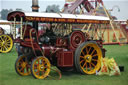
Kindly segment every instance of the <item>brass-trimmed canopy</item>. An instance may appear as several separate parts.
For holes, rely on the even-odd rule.
[[[27,12],[16,11],[9,13],[7,18],[9,22],[10,21],[14,21],[14,18],[16,18],[16,21],[20,21],[21,17],[23,18],[23,21],[31,21],[29,22],[35,21],[44,22],[59,23],[78,23],[83,24],[87,23],[100,24],[108,24],[109,22],[109,18],[104,16],[98,16],[90,15],[80,14],[82,15],[78,14],[72,14],[56,13],[47,13],[31,12]]]

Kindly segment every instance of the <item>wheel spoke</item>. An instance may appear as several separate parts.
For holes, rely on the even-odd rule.
[[[91,55],[95,52],[95,49],[93,49],[93,52],[92,50]]]
[[[92,47],[90,47],[88,51],[88,55],[89,54]]]
[[[3,45],[3,50],[6,51],[5,47]]]
[[[95,68],[95,66],[92,62],[91,65],[93,65]]]
[[[3,46],[6,46],[4,47],[8,49],[8,47],[6,44]]]
[[[84,51],[82,51],[82,54],[85,55]]]
[[[23,71],[24,74],[24,70],[23,66],[20,70],[21,73]]]
[[[1,49],[2,51],[3,46],[0,47]]]
[[[6,44],[10,44],[11,43],[10,39],[7,43],[6,41]]]
[[[7,39],[6,42],[10,42],[10,39]]]
[[[83,59],[82,61],[81,59],[80,64],[85,61]]]
[[[92,57],[99,56],[96,54],[94,55],[92,55]]]
[[[5,51],[5,49],[3,45],[2,47],[2,51]]]
[[[90,71],[92,68],[92,67],[90,63],[89,64]]]
[[[34,69],[37,69],[38,68],[38,64],[35,64],[34,67]]]
[[[10,44],[6,44],[6,46],[10,47]]]
[[[18,67],[22,67],[20,64]]]
[[[5,42],[5,44],[10,45],[12,43],[10,42]]]
[[[96,61],[97,62],[99,60],[93,59],[92,60],[92,61]]]
[[[86,67],[86,72],[88,69],[87,68],[87,64]]]
[[[80,58],[84,58],[84,56],[80,56]]]
[[[2,37],[1,38],[2,43],[4,41]]]
[[[39,70],[38,69],[37,72],[34,73],[39,75],[40,70],[39,72]]]
[[[4,46],[2,46],[2,51],[4,51]]]
[[[87,62],[85,62],[83,66],[83,69],[87,64]]]
[[[5,44],[3,47],[4,47],[5,51],[9,48],[6,48]]]
[[[86,53],[89,54],[88,49],[86,46]]]
[[[3,36],[3,37],[4,42],[6,37],[4,36]]]
[[[43,69],[42,74],[42,75],[46,73],[45,72]]]
[[[4,41],[7,42],[7,37],[6,38],[5,36]]]
[[[45,68],[50,69],[50,67],[46,66],[44,66]]]

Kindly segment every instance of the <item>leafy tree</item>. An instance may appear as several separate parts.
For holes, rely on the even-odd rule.
[[[1,19],[6,20],[7,18],[8,13],[14,11],[11,9],[7,10],[9,9],[2,9],[1,14]]]
[[[2,9],[1,14],[1,19],[6,20],[7,18],[7,14],[8,16],[9,10],[7,9]]]
[[[54,5],[48,5],[46,9],[46,12],[53,13],[55,13],[60,12],[59,5],[52,4]]]
[[[7,9],[2,9],[0,13],[1,15],[1,19],[6,20],[7,18],[8,13],[12,12],[14,10],[10,9],[9,10]],[[22,9],[18,8],[16,8],[16,11],[22,11]]]

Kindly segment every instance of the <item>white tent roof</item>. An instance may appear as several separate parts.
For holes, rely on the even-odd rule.
[[[98,16],[90,15],[80,14],[82,15],[78,14],[80,15],[76,14],[71,14],[57,13],[44,13],[32,12],[23,13],[26,15],[24,16],[38,17],[43,17],[56,18],[62,18],[75,19],[81,19],[94,20],[109,20],[109,18],[104,16]]]
[[[2,22],[9,23],[10,23],[10,21],[4,20],[0,20],[0,22],[1,22],[4,23]]]

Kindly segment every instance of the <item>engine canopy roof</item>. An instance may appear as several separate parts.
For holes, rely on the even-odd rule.
[[[44,22],[59,23],[82,23],[80,24],[84,23],[82,24],[86,23],[90,23],[101,24],[106,24],[110,22],[108,21],[110,21],[108,17],[102,16],[87,15],[83,14],[72,14],[56,13],[47,13],[31,12],[25,12],[16,11],[9,13],[7,18],[9,22],[10,21],[14,21],[14,18],[16,18],[16,21],[20,21],[22,16],[23,20],[24,21],[28,21],[32,22],[33,21]]]

